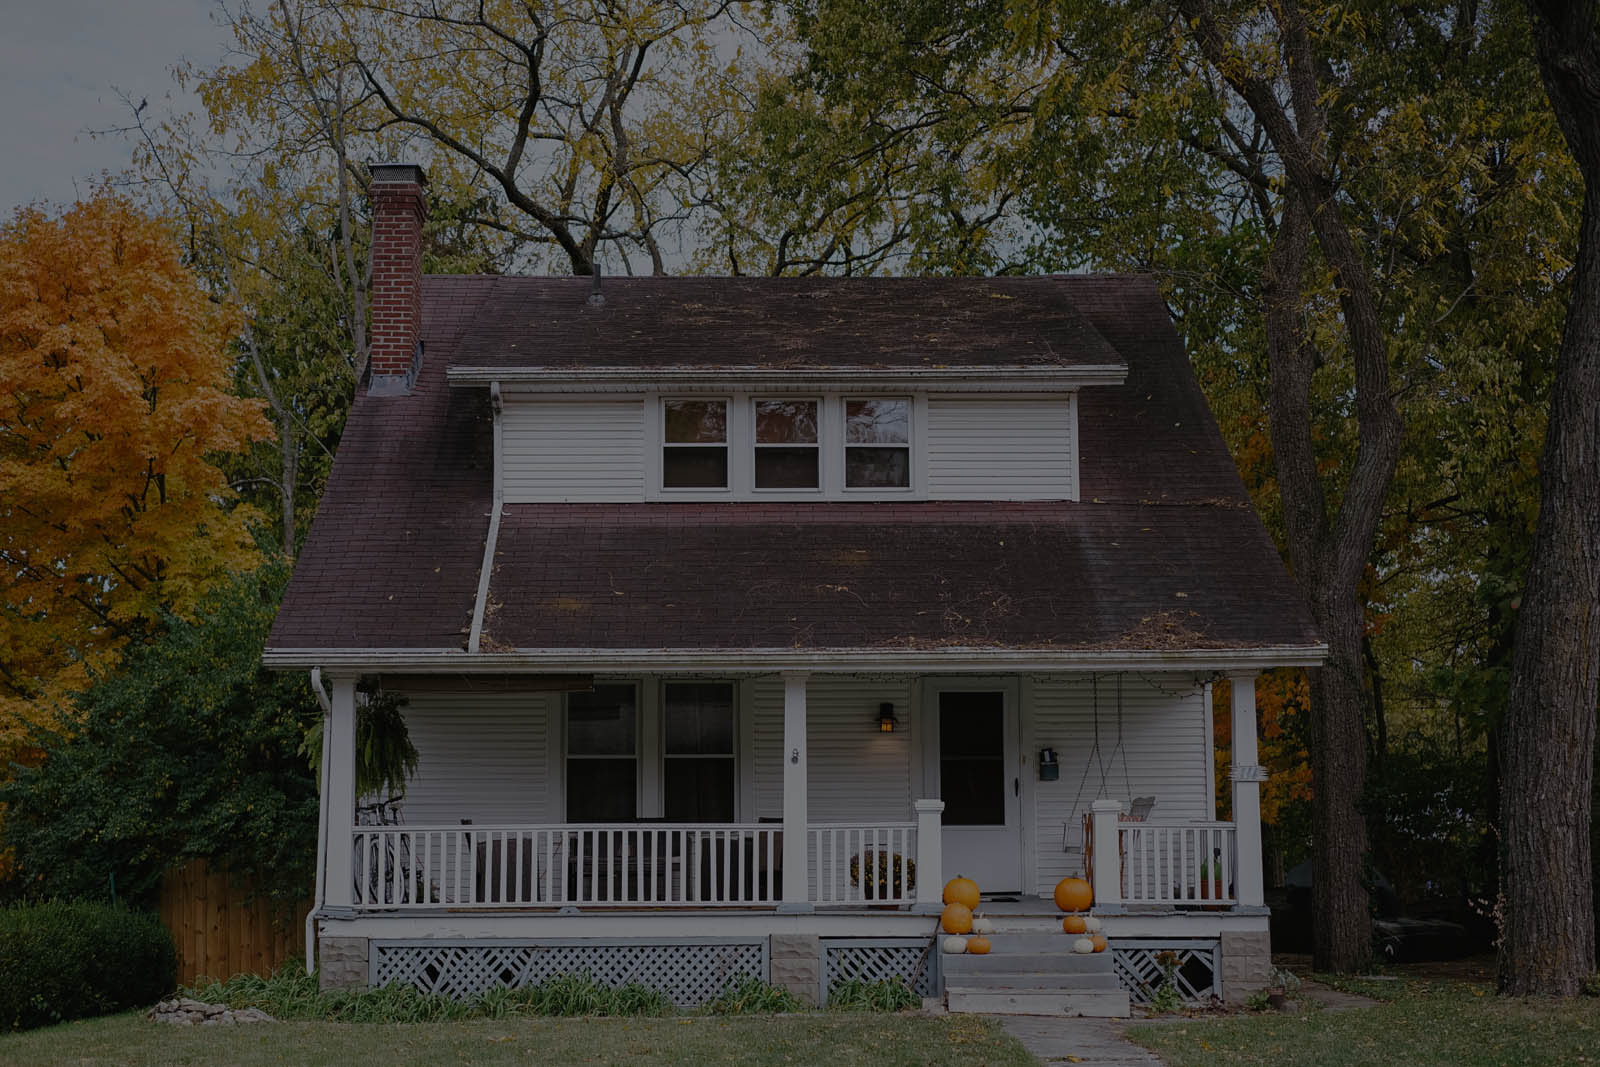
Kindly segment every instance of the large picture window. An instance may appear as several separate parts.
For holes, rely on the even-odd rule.
[[[663,401],[663,418],[662,487],[669,489],[724,489],[728,487],[728,403],[720,399],[671,399]]]
[[[664,688],[663,772],[664,816],[670,822],[732,822],[735,817],[736,765],[735,757],[733,685],[727,683],[668,683]]]
[[[631,821],[637,817],[637,690],[631,685],[597,685],[592,692],[568,694],[567,703],[566,817],[569,822],[608,822]]]
[[[910,486],[910,400],[906,398],[845,399],[845,488],[906,488]]]
[[[819,447],[818,424],[819,402],[814,400],[756,399],[755,404],[754,485],[756,489],[814,489],[819,487]]]

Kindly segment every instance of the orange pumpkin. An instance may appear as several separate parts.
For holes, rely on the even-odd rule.
[[[988,938],[981,936],[976,936],[968,939],[967,950],[968,953],[981,955],[990,953],[991,948],[991,944]]]
[[[1092,890],[1088,882],[1080,878],[1070,877],[1061,880],[1055,888],[1054,899],[1057,907],[1066,912],[1079,912],[1086,911],[1091,907],[1093,898]]]
[[[1080,915],[1073,914],[1064,917],[1062,925],[1063,931],[1068,934],[1081,934],[1085,933],[1087,928],[1085,918]]]
[[[1093,951],[1097,953],[1105,951],[1108,944],[1106,937],[1100,934],[1092,935]]]
[[[958,876],[950,881],[944,886],[942,901],[946,904],[960,904],[971,910],[976,910],[980,902],[980,891],[976,882],[964,876]]]
[[[941,927],[946,934],[965,934],[970,932],[972,928],[972,914],[971,909],[960,903],[951,903],[946,906],[941,915]]]

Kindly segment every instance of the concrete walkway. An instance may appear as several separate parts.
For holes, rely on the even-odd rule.
[[[1126,1040],[1121,1034],[1130,1020],[1073,1017],[1004,1015],[991,1017],[998,1021],[1007,1033],[1019,1040],[1031,1054],[1045,1064],[1082,1064],[1086,1067],[1159,1067],[1163,1062],[1151,1052]]]

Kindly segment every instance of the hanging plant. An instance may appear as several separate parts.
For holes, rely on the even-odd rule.
[[[383,691],[375,677],[367,676],[356,684],[356,793],[361,798],[375,797],[383,804],[391,804],[403,797],[407,780],[416,770],[420,754],[411,741],[402,709],[409,703],[403,695]],[[318,723],[307,730],[300,748],[320,781],[323,737],[322,723]]]

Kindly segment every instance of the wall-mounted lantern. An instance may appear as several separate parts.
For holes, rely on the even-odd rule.
[[[891,733],[896,729],[897,719],[895,715],[894,706],[891,702],[884,702],[879,705],[878,715],[876,721],[880,732]]]

